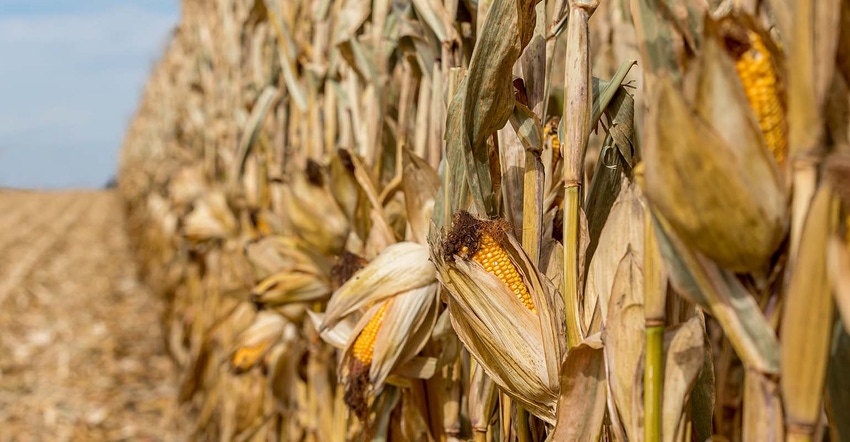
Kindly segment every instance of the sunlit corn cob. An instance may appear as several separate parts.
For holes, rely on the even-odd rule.
[[[250,326],[237,337],[235,347],[230,356],[231,369],[236,373],[244,373],[260,363],[271,347],[281,339],[287,326],[287,322],[280,315],[265,311],[259,313]]]
[[[477,251],[473,254],[472,259],[482,265],[488,273],[494,274],[512,290],[523,304],[534,313],[537,313],[532,299],[520,275],[515,266],[510,260],[505,250],[490,233],[483,232],[479,239]],[[462,252],[466,255],[469,251],[467,246],[463,246]]]
[[[238,373],[245,372],[256,364],[269,348],[272,342],[266,342],[264,341],[252,346],[239,347],[233,354],[231,360],[231,365],[234,371]]]
[[[740,54],[735,63],[738,74],[744,87],[748,102],[755,113],[769,149],[778,163],[783,163],[787,141],[785,128],[783,123],[784,115],[783,109],[780,99],[776,73],[773,66],[770,53],[758,33],[748,30],[747,35],[750,44],[749,49]]]
[[[389,302],[385,302],[371,319],[355,341],[352,355],[359,361],[368,366],[372,363],[376,338],[383,322],[384,318]]]
[[[536,315],[537,311],[531,296],[516,267],[510,259],[504,248],[497,238],[504,235],[504,228],[501,223],[477,220],[467,212],[461,212],[456,215],[454,230],[451,235],[456,236],[454,240],[450,238],[446,243],[454,245],[449,248],[456,248],[459,256],[464,259],[473,259],[484,267],[487,272],[496,276],[511,289],[518,299],[530,310]]]
[[[437,269],[438,279],[445,287],[445,298],[452,324],[464,346],[501,390],[526,407],[528,411],[546,422],[554,423],[559,384],[558,371],[563,349],[558,338],[564,318],[553,303],[561,299],[550,282],[539,272],[517,241],[509,234],[507,221],[478,219],[466,211],[460,211],[454,215],[450,231],[444,235],[435,232],[428,238],[432,248],[431,260]]]

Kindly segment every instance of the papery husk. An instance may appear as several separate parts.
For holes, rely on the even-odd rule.
[[[312,273],[288,270],[270,275],[263,279],[252,289],[251,296],[252,302],[263,305],[279,305],[296,302],[316,301],[326,298],[332,293],[329,281],[324,277]]]
[[[760,144],[765,146],[764,152],[768,158],[773,158],[779,167],[780,182],[786,183],[788,161],[787,152],[786,82],[784,77],[786,60],[782,51],[774,42],[770,34],[763,30],[751,17],[737,13],[724,16],[717,23],[710,21],[705,28],[707,36],[704,45],[704,51],[698,62],[699,66],[689,80],[695,82],[696,93],[692,100],[694,108],[703,120],[711,127],[733,148],[743,148],[740,154],[745,157],[759,152],[754,147]],[[744,49],[751,50],[752,41],[749,34],[757,34],[768,53],[763,55],[769,58],[775,80],[774,89],[762,92],[774,94],[780,105],[781,117],[778,126],[785,140],[785,147],[775,153],[770,150],[754,109],[748,100],[740,75],[735,66],[735,57],[744,55],[735,53]],[[756,185],[762,184],[755,180]]]
[[[612,207],[599,238],[597,249],[588,267],[585,291],[585,321],[589,324],[592,311],[586,309],[597,304],[604,322],[608,316],[609,300],[614,283],[619,263],[627,253],[631,252],[638,256],[642,256],[644,252],[644,210],[641,202],[642,196],[638,186],[625,179],[624,185]]]
[[[437,318],[437,292],[438,284],[436,281],[431,284],[395,296],[392,303],[385,313],[384,321],[377,335],[374,347],[374,357],[369,374],[370,380],[379,391],[384,382],[395,367],[411,360],[415,355],[419,353],[428,341]]]
[[[227,203],[226,196],[221,192],[213,192],[205,195],[195,202],[193,210],[185,218],[182,230],[187,239],[191,241],[202,241],[212,239],[221,239],[237,235],[237,221]]]
[[[632,405],[633,398],[639,398],[636,379],[642,378],[641,361],[645,345],[645,320],[643,306],[643,275],[640,258],[634,251],[627,251],[618,264],[609,299],[606,324],[602,337],[605,344],[604,349],[606,368],[611,397],[619,414],[625,432],[630,440],[640,440],[643,430],[643,421]]]
[[[331,255],[340,253],[344,247],[350,227],[347,219],[327,189],[320,184],[311,182],[303,175],[299,173],[293,176],[291,183],[280,188],[280,200],[281,214],[288,223],[293,232],[305,241],[325,254]]]
[[[558,372],[562,350],[556,336],[559,322],[554,288],[528,261],[522,249],[511,236],[505,234],[506,241],[502,245],[508,252],[511,260],[520,272],[538,311],[537,316],[517,299],[515,294],[500,280],[474,261],[466,261],[455,256],[443,256],[442,238],[431,236],[432,258],[438,270],[438,278],[451,295],[447,299],[453,327],[464,345],[491,378],[513,399],[527,407],[528,411],[549,423],[554,423],[559,383]]]
[[[666,220],[657,214],[653,214],[653,222],[660,251],[664,259],[672,287],[681,295],[708,310],[719,321],[735,350],[747,366],[766,374],[779,374],[780,346],[772,327],[762,313],[758,305],[742,284],[734,276],[683,244],[675,235]]]
[[[331,260],[326,256],[320,253],[302,240],[296,237],[274,236],[268,236],[245,245],[245,254],[254,269],[256,277],[261,279],[282,271],[299,271],[319,275],[329,275],[331,271]]]
[[[645,194],[655,210],[665,217],[682,240],[726,268],[739,272],[763,269],[767,261],[775,252],[787,229],[787,202],[777,167],[763,145],[744,142],[732,147],[697,115],[689,107],[682,96],[669,81],[662,79],[659,83],[659,92],[649,115],[650,135],[644,151],[645,173]],[[747,106],[745,99],[738,105]]]
[[[606,411],[606,403],[608,388],[605,366],[605,359],[599,334],[587,338],[579,345],[570,350],[563,363],[561,370],[561,382],[555,429],[549,440],[599,440],[603,430],[603,423]]]
[[[322,329],[332,327],[343,317],[366,306],[410,290],[427,286],[435,281],[435,274],[433,266],[428,260],[428,247],[410,242],[401,242],[388,247],[365,267],[356,273],[334,293],[326,309]]]
[[[379,302],[368,309],[351,330],[341,356],[337,371],[339,377],[345,386],[345,402],[372,432],[382,425],[379,412],[378,423],[371,422],[369,409],[382,391],[389,376],[398,367],[412,361],[429,340],[437,318],[436,290],[437,284],[435,280],[428,286],[415,288]],[[372,359],[368,366],[355,357],[353,352],[355,344],[361,333],[375,315],[385,304],[386,309],[372,349]],[[426,358],[421,358],[413,364],[405,365],[402,371],[396,376],[407,374],[416,377],[429,377],[433,374],[435,361],[431,361]],[[344,331],[334,328],[334,334]]]
[[[665,350],[666,358],[664,374],[662,428],[662,441],[671,442],[678,440],[684,440],[685,429],[682,424],[682,416],[690,399],[693,388],[704,362],[704,338],[703,325],[698,317],[693,317],[679,327],[668,331],[672,336],[664,339],[670,341]]]
[[[280,315],[266,312],[259,312],[256,317],[253,324],[236,338],[236,344],[231,354],[230,362],[232,370],[237,373],[245,372],[261,361],[276,342],[282,338],[286,326],[290,325]]]
[[[308,310],[307,314],[314,328],[321,331],[320,336],[323,340],[338,350],[344,350],[348,342],[359,322],[363,314],[355,313],[346,316],[341,320],[336,323],[333,327],[322,329],[322,325],[324,320],[324,313],[318,313]]]

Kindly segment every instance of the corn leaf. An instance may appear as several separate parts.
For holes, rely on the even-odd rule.
[[[603,350],[596,334],[596,341],[590,337],[569,352],[561,368],[561,380],[560,395],[558,401],[557,420],[551,440],[599,440],[606,409],[607,383]]]

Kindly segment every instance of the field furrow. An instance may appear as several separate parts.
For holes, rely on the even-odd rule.
[[[24,214],[13,217],[14,224],[10,224],[4,229],[0,230],[0,250],[6,258],[0,258],[0,268],[4,266],[10,257],[19,257],[23,252],[16,250],[28,248],[38,236],[48,235],[62,214],[71,210],[77,202],[73,198],[49,197],[35,197],[37,203],[43,207],[35,207],[36,210],[28,211],[26,206],[14,210],[21,210]],[[2,275],[4,270],[0,269]]]
[[[0,241],[0,322],[5,330],[0,340],[0,441],[63,440],[75,441],[126,440],[182,440],[176,433],[173,418],[175,411],[172,366],[164,353],[158,321],[161,305],[135,278],[135,269],[129,253],[118,198],[110,192],[73,192],[50,194],[29,194],[29,198],[43,207],[33,210],[31,202],[11,204],[7,199],[19,199],[21,194],[0,192],[0,208],[10,207],[28,214],[12,214],[2,218],[19,220]]]

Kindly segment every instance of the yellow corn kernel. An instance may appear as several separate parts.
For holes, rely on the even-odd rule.
[[[385,313],[390,302],[385,302],[378,310],[374,316],[370,320],[361,332],[354,344],[353,355],[357,360],[368,366],[372,362],[377,334],[383,322]]]
[[[558,134],[559,119],[553,119],[543,127],[543,133],[544,139],[550,139],[553,152],[553,162],[557,160],[560,156],[560,142]]]
[[[237,349],[234,353],[231,360],[231,365],[235,371],[240,372],[246,371],[255,365],[263,355],[269,346],[269,342],[264,341],[252,346],[244,346]]]
[[[495,238],[483,231],[479,240],[478,249],[472,258],[483,266],[487,272],[495,275],[509,287],[526,307],[534,313],[537,313],[534,303],[515,265],[511,262],[505,249],[497,242]]]
[[[758,33],[751,31],[747,31],[751,45],[749,49],[740,56],[736,62],[736,68],[743,85],[749,103],[757,117],[768,147],[779,165],[784,161],[787,140],[784,123],[784,113],[780,100],[776,73],[771,61],[771,56]]]
[[[257,222],[257,228],[261,235],[264,236],[268,236],[272,234],[272,230],[268,223],[263,219],[259,219]]]

